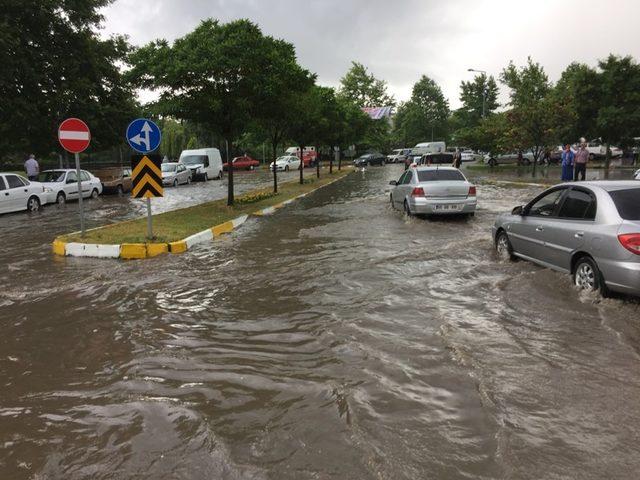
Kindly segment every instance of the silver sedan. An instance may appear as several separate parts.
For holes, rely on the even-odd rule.
[[[459,170],[453,167],[433,166],[421,166],[410,168],[402,174],[398,181],[389,182],[393,187],[390,196],[391,203],[394,208],[403,209],[407,215],[419,214],[428,215],[454,214],[473,215],[477,205],[475,185],[471,184]]]
[[[501,258],[519,257],[571,275],[576,286],[581,289],[599,291],[605,296],[611,291],[640,296],[640,185],[633,181],[599,181],[562,184],[549,188],[525,205],[514,208],[512,212],[498,217],[493,228],[493,235],[496,251]]]

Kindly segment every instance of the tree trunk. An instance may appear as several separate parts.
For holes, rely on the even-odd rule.
[[[226,157],[228,177],[228,191],[227,206],[233,206],[234,202],[234,181],[233,170],[231,162],[229,156],[229,148],[230,148],[228,140],[226,140]]]
[[[333,159],[335,155],[335,151],[333,149],[330,153],[329,160],[329,174],[332,174],[333,172]]]
[[[537,165],[538,161],[538,157],[540,156],[540,150],[538,149],[534,149],[533,151],[532,149],[533,157],[533,162],[532,177],[535,178],[536,174]]]
[[[304,168],[304,148],[301,144],[300,149],[300,169],[299,167],[300,176],[299,181],[300,185],[304,185],[304,176],[303,172]]]
[[[611,154],[610,145],[608,142],[604,144],[606,149],[605,154],[605,163],[604,174],[604,178],[607,179],[609,178],[609,171],[611,159]]]
[[[319,149],[317,145],[316,148],[316,173],[318,180],[320,177],[320,158]]]
[[[273,171],[274,193],[277,193],[278,191],[277,174],[277,170],[275,164],[277,152],[277,147],[278,143],[277,139],[276,139],[272,141],[272,159],[274,166]]]

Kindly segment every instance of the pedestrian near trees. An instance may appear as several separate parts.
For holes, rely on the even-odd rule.
[[[575,170],[574,175],[574,181],[578,181],[580,175],[580,180],[584,181],[586,177],[586,168],[589,157],[589,153],[587,149],[587,143],[585,138],[580,138],[580,146],[574,157]]]
[[[25,171],[27,176],[30,181],[36,181],[39,173],[39,165],[36,159],[34,154],[30,154],[28,159],[26,160],[24,165]]]
[[[460,150],[457,147],[453,156],[453,162],[452,166],[458,169],[460,169],[462,161],[461,154]]]
[[[570,144],[566,144],[563,150],[562,155],[562,168],[561,181],[572,181],[573,179],[574,159],[575,155],[571,148]]]

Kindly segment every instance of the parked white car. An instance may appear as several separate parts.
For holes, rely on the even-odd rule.
[[[172,186],[176,186],[180,184],[191,184],[192,172],[185,165],[179,162],[168,162],[161,165],[163,185]]]
[[[606,147],[599,139],[595,139],[590,141],[587,145],[587,149],[589,153],[589,160],[592,160],[600,158],[605,158],[606,154]],[[613,158],[622,156],[623,152],[621,149],[615,146],[610,146],[611,153],[611,157]],[[574,150],[578,149],[579,145],[574,145]]]
[[[201,148],[203,149],[185,150],[181,152],[179,161],[191,170],[193,180],[197,179],[201,179],[205,181],[215,178],[219,179],[223,179],[223,165],[220,153],[217,148]]]
[[[0,173],[0,213],[5,213],[25,210],[32,211],[36,211],[47,202],[48,194],[47,187],[38,182],[30,181],[20,175],[9,173]]]
[[[78,181],[76,169],[56,169],[54,170],[47,170],[40,173],[37,179],[46,187],[48,187],[47,196],[48,202],[53,203],[63,204],[71,200],[76,200],[79,198],[78,191]],[[85,170],[80,170],[82,194],[83,198],[96,198],[102,193],[103,187],[100,179]]]
[[[300,159],[296,156],[285,155],[280,157],[276,159],[275,164],[275,168],[279,171],[284,171],[295,170],[300,168]],[[274,167],[274,161],[270,165],[270,170],[273,171]]]

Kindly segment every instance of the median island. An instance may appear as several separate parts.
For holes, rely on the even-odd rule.
[[[347,175],[352,170],[346,169],[328,174],[319,179],[315,177],[305,179],[305,183],[301,185],[298,181],[283,182],[278,185],[278,193],[274,195],[272,187],[254,190],[236,197],[234,206],[226,206],[226,198],[159,214],[153,215],[153,243],[163,243],[167,244],[180,241],[190,236],[245,215],[259,214],[265,208],[282,206],[283,202],[289,201],[315,190]],[[86,244],[139,244],[151,242],[146,237],[147,227],[147,218],[142,218],[113,224],[86,231],[83,238],[79,232],[58,237],[55,241],[67,243],[76,242]]]

